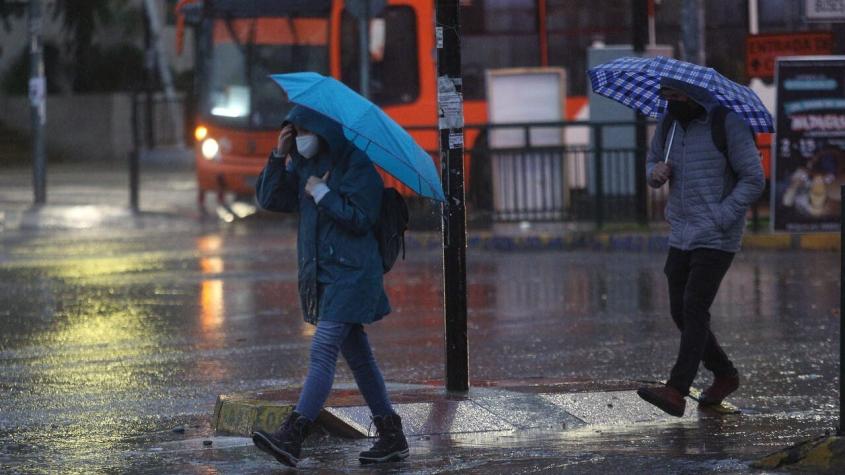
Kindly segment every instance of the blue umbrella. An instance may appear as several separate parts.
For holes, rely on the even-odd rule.
[[[290,101],[321,113],[342,125],[346,138],[368,155],[371,160],[384,170],[420,195],[440,201],[446,201],[436,168],[430,155],[421,148],[405,130],[383,112],[380,108],[335,79],[311,72],[270,75],[272,79],[284,89]]]
[[[657,118],[666,110],[667,102],[659,95],[662,79],[670,79],[682,82],[705,89],[722,105],[736,112],[757,132],[774,132],[774,128],[772,116],[754,92],[749,88],[731,81],[713,69],[665,57],[659,56],[651,58],[624,57],[600,65],[590,69],[588,73],[593,91],[623,104],[653,118]]]

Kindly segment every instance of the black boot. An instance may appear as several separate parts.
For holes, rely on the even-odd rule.
[[[401,461],[409,456],[409,450],[407,441],[403,431],[401,420],[400,416],[395,413],[387,416],[374,416],[373,421],[377,429],[377,434],[378,438],[370,450],[359,453],[359,460],[362,464]]]
[[[280,463],[292,467],[296,467],[301,453],[301,445],[307,436],[311,426],[311,421],[294,411],[286,419],[279,429],[271,434],[264,431],[258,431],[254,432],[252,438],[255,445],[261,450],[275,457]]]

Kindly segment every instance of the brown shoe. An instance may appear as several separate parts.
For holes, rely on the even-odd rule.
[[[670,415],[678,417],[682,417],[685,411],[686,401],[679,391],[672,387],[667,386],[661,387],[645,387],[638,389],[637,394],[643,399],[659,408]]]
[[[729,395],[737,390],[740,384],[738,375],[734,374],[729,376],[716,376],[714,379],[713,384],[704,391],[699,399],[699,404],[704,405],[719,405]]]

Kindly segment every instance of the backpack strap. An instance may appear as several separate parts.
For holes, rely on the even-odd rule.
[[[728,158],[728,150],[726,126],[726,118],[730,110],[726,107],[720,105],[713,110],[711,120],[711,138],[715,146],[722,154],[726,158]]]

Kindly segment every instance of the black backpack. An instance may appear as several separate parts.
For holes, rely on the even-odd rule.
[[[404,233],[408,229],[409,219],[409,213],[407,205],[403,197],[395,188],[390,187],[383,190],[381,207],[379,219],[374,228],[374,232],[382,259],[383,272],[387,273],[393,266],[401,249],[403,260],[405,257],[405,248]]]

